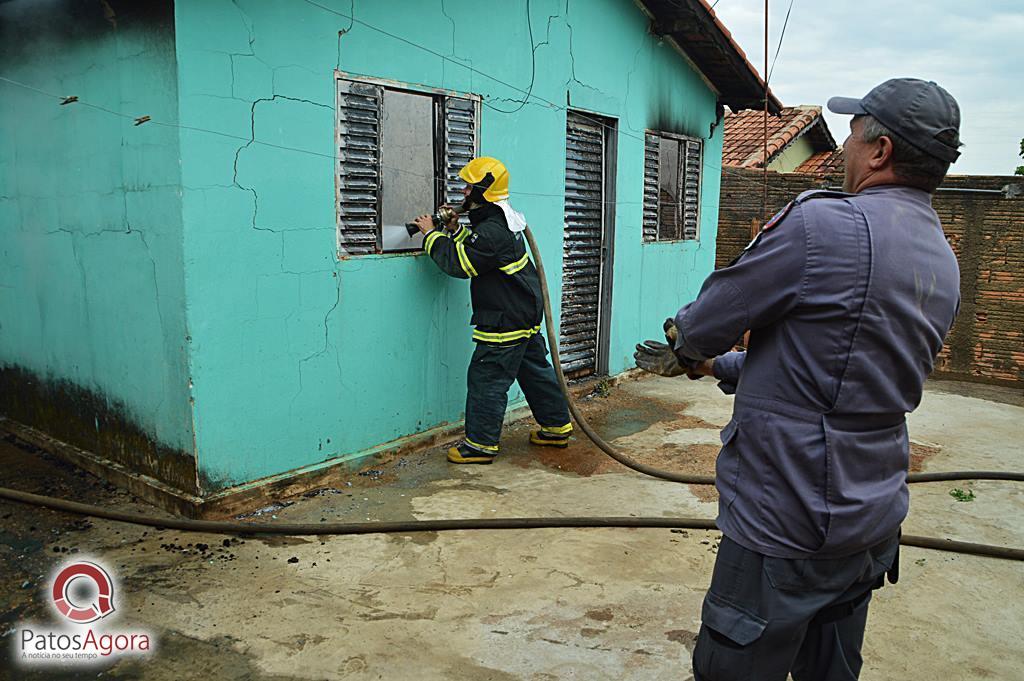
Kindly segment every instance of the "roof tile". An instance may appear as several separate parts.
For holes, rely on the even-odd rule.
[[[745,110],[739,112],[726,114],[723,147],[723,165],[754,168],[763,167],[764,147],[764,111]],[[769,161],[777,153],[783,149],[806,129],[822,119],[822,110],[820,106],[783,107],[780,116],[767,116],[768,146],[767,150]]]
[[[843,172],[845,168],[844,155],[842,147],[838,147],[837,149],[829,151],[828,150],[815,153],[797,167],[794,171],[798,173],[819,174],[835,174]]]

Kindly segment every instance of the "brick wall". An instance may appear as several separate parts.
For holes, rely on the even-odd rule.
[[[962,302],[959,316],[936,363],[936,373],[944,377],[1020,386],[1024,384],[1024,190],[1013,199],[997,194],[981,194],[962,191],[939,191],[934,197],[933,204],[960,265]],[[762,219],[762,172],[730,168],[723,172],[716,260],[716,267],[726,266],[751,239]],[[792,173],[784,174],[768,172],[768,214],[773,214],[799,193],[808,189],[841,186],[842,176],[824,177]],[[999,176],[949,176],[942,187],[949,189],[1000,189],[1010,183],[1024,189],[1024,178]]]

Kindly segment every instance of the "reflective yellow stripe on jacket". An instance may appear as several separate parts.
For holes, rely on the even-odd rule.
[[[477,276],[477,272],[470,261],[464,244],[460,241],[456,241],[455,245],[458,257],[463,270],[469,277],[473,277]]]
[[[462,243],[472,234],[471,230],[463,226],[460,229],[454,236],[453,238],[456,243]]]
[[[447,234],[439,231],[435,231],[428,234],[425,239],[424,244],[424,249],[429,255],[432,247],[438,238],[448,238]]]
[[[473,335],[473,339],[492,343],[502,343],[529,338],[540,331],[540,324],[530,329],[525,329],[506,332],[486,332],[474,330]]]
[[[506,274],[510,275],[514,274],[524,268],[528,264],[529,260],[528,254],[524,254],[522,258],[517,261],[500,267],[499,269]]]

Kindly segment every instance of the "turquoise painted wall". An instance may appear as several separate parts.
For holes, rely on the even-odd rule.
[[[201,478],[212,489],[362,452],[381,443],[462,418],[466,367],[471,350],[467,283],[444,277],[424,255],[366,256],[337,261],[334,204],[334,70],[482,95],[481,152],[503,159],[512,172],[512,203],[525,213],[539,240],[553,284],[560,287],[566,111],[533,99],[513,115],[489,107],[516,108],[520,93],[462,66],[471,66],[525,89],[532,79],[525,2],[481,4],[468,0],[355,2],[357,24],[306,3],[262,0],[180,0],[176,5],[180,122],[219,133],[181,130],[185,279],[196,434]],[[645,15],[629,0],[537,0],[530,5],[537,64],[532,91],[538,97],[616,118],[619,125],[615,258],[610,369],[615,374],[632,366],[632,348],[637,339],[660,336],[661,321],[690,299],[713,266],[718,204],[721,125],[706,143],[700,242],[641,244],[643,133],[649,127],[708,138],[715,115],[715,96],[679,53],[649,34]],[[455,59],[453,64],[367,27],[369,23]],[[348,15],[348,0],[322,0],[321,4]]]
[[[6,372],[5,389],[22,418],[72,440],[88,429],[80,446],[124,449],[103,454],[132,457],[128,443],[148,442],[152,449],[186,454],[178,485],[195,478],[185,347],[184,284],[178,135],[176,129],[149,124],[135,128],[133,121],[76,103],[61,107],[54,98],[0,81],[0,368]],[[178,119],[173,16],[170,4],[152,4],[125,17],[104,17],[101,4],[13,2],[0,4],[0,75],[58,95],[77,95],[83,101],[118,112],[168,121]],[[164,464],[150,460],[138,468],[157,475]],[[116,435],[99,432],[108,427],[120,429]]]

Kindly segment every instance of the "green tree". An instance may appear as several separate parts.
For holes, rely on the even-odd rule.
[[[1022,139],[1020,143],[1020,147],[1019,156],[1024,160],[1024,139]],[[1024,165],[1016,167],[1015,175],[1019,175],[1024,176]]]

